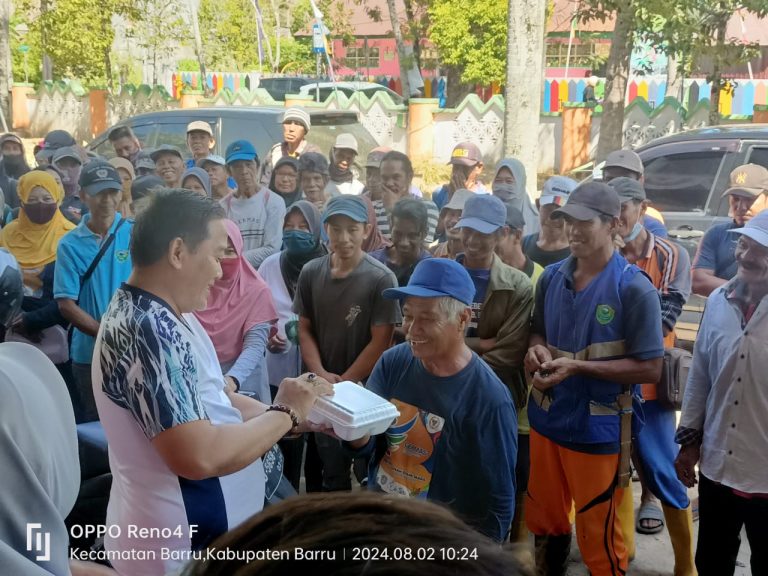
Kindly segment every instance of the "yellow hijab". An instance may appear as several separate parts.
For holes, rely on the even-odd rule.
[[[60,238],[69,231],[75,228],[75,225],[68,221],[58,209],[51,220],[44,224],[36,224],[30,221],[22,207],[17,218],[0,231],[0,246],[5,246],[15,257],[21,268],[35,268],[44,266],[56,259],[56,252]],[[51,175],[43,171],[33,170],[22,176],[18,183],[18,195],[22,203],[26,203],[33,188],[39,186],[45,189],[54,199],[59,206],[63,199],[63,191]]]

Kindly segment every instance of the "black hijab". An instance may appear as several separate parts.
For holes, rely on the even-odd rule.
[[[289,208],[302,197],[302,192],[300,188],[300,181],[298,176],[299,170],[298,160],[289,156],[285,156],[279,159],[273,168],[269,184],[269,189],[283,199],[287,208]],[[289,165],[293,168],[297,175],[295,188],[292,192],[285,194],[277,191],[275,184],[276,175],[278,168],[285,165]]]
[[[315,205],[305,200],[299,200],[290,206],[286,214],[286,219],[291,212],[299,210],[308,224],[310,233],[315,237],[315,249],[308,253],[294,254],[284,248],[280,255],[280,269],[291,299],[294,298],[300,272],[306,263],[316,258],[324,256],[327,252],[321,241],[321,231],[322,227],[321,214]]]

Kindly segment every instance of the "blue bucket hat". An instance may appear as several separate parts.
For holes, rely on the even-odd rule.
[[[410,297],[432,298],[451,297],[471,307],[475,293],[475,285],[466,269],[456,261],[442,258],[429,258],[418,262],[406,287],[390,288],[383,291],[383,296],[388,299],[402,299]]]

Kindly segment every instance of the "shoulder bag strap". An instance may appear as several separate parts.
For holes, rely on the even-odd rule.
[[[80,292],[78,298],[78,303],[82,292],[83,288],[88,281],[92,276],[101,260],[114,241],[117,232],[126,220],[125,218],[121,218],[114,230],[107,238],[102,245],[99,251],[81,279],[80,286]]]

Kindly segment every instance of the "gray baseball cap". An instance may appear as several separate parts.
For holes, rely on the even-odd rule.
[[[637,180],[627,177],[619,177],[610,181],[608,185],[616,191],[622,203],[632,200],[639,200],[643,201],[647,198],[645,190],[642,184]]]
[[[552,213],[551,218],[556,219],[567,215],[579,221],[587,221],[602,215],[613,217],[618,217],[621,212],[621,202],[615,189],[603,182],[588,182],[577,187],[570,195],[566,204]]]
[[[604,169],[613,167],[626,169],[641,175],[644,173],[644,166],[638,154],[631,150],[626,150],[622,149],[609,153],[605,161]]]

